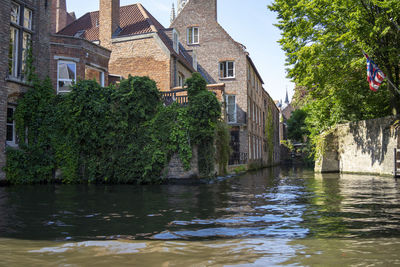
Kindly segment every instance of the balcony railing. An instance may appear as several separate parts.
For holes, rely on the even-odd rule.
[[[188,104],[188,100],[187,91],[185,90],[176,90],[172,91],[166,92],[161,92],[163,101],[164,101],[164,104],[168,106],[175,102],[181,105],[186,105]]]

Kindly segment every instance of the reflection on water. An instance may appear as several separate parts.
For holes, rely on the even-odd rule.
[[[205,185],[110,186],[64,185],[27,186],[0,188],[0,254],[5,265],[32,265],[109,265],[174,266],[223,266],[252,264],[257,266],[290,265],[306,266],[330,263],[359,266],[400,264],[396,253],[400,248],[400,187],[395,179],[361,175],[319,175],[302,169],[293,170],[268,169],[263,171]]]

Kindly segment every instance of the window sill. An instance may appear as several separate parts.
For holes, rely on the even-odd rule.
[[[187,43],[188,46],[200,46],[200,43]]]
[[[221,77],[219,79],[224,81],[235,80],[236,80],[236,77],[229,77],[225,78]]]
[[[18,144],[14,143],[13,143],[6,141],[6,147],[13,148],[14,149],[18,149],[19,148]]]
[[[21,85],[27,86],[31,86],[32,85],[27,82],[27,81],[17,77],[7,77],[6,76],[5,81],[9,82],[13,82]]]

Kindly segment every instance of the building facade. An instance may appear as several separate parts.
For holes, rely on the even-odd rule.
[[[255,162],[259,162],[265,165],[271,165],[279,162],[279,153],[274,153],[274,159],[266,158],[266,153],[271,148],[267,148],[265,125],[265,119],[268,118],[267,112],[271,110],[275,113],[272,117],[274,125],[278,125],[280,116],[276,116],[276,106],[263,88],[263,81],[244,46],[233,39],[217,21],[217,0],[188,0],[178,2],[178,15],[172,14],[171,28],[175,28],[180,34],[182,43],[187,50],[191,50],[197,55],[198,71],[206,78],[208,83],[225,83],[225,101],[227,116],[227,120],[231,127],[231,146],[234,151],[230,161],[230,165],[245,164]],[[274,141],[272,151],[278,151],[279,143]],[[278,126],[274,127],[274,134],[279,136]]]
[[[162,91],[168,91],[172,88],[183,85],[185,79],[191,76],[196,68],[196,63],[189,51],[186,51],[179,41],[179,34],[173,29],[167,29],[162,26],[140,3],[132,5],[120,7],[120,0],[100,0],[100,7],[99,11],[91,12],[86,14],[58,32],[59,35],[80,37],[94,43],[106,48],[112,51],[109,66],[109,72],[112,77],[117,77],[126,78],[130,75],[135,76],[148,76],[156,81],[158,88]]]
[[[50,52],[49,54],[51,5],[50,1],[44,0],[0,0],[0,49],[1,53],[0,62],[0,146],[0,168],[4,167],[6,158],[5,153],[6,146],[17,146],[18,142],[15,130],[15,124],[13,118],[13,114],[17,103],[17,99],[30,87],[26,79],[26,75],[28,67],[26,61],[29,49],[31,49],[34,60],[33,66],[38,72],[39,78],[45,78],[49,73]],[[4,178],[3,172],[0,177]]]

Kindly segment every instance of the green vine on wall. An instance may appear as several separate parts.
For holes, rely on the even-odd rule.
[[[266,150],[268,153],[268,161],[269,165],[272,165],[274,162],[274,142],[275,136],[274,125],[274,121],[271,107],[269,105],[268,110],[268,112],[265,125],[266,140],[267,138],[266,146],[267,144]]]
[[[66,183],[94,182],[111,183],[155,183],[161,180],[172,155],[178,154],[185,168],[189,170],[192,157],[192,145],[198,145],[199,170],[202,176],[210,176],[214,174],[215,136],[217,122],[221,115],[220,105],[214,94],[207,91],[204,79],[198,74],[187,80],[188,88],[189,104],[186,108],[177,104],[164,106],[155,82],[147,77],[131,77],[121,82],[119,87],[102,87],[94,81],[79,81],[67,95],[55,95],[50,80],[40,81],[37,78],[33,79],[33,87],[19,100],[15,115],[16,126],[20,142],[19,149],[8,149],[5,170],[9,181],[14,184],[46,182],[52,181],[57,174]]]

